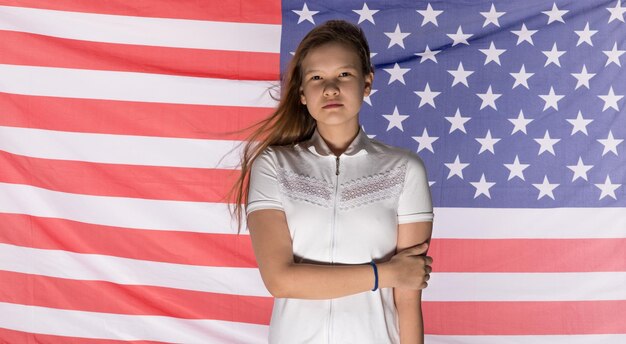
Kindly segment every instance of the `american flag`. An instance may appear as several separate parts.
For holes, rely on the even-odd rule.
[[[235,132],[267,116],[275,104],[270,94],[300,40],[312,27],[329,19],[345,19],[362,26],[369,40],[376,71],[373,93],[364,102],[360,118],[365,132],[375,139],[417,151],[427,166],[435,210],[433,240],[429,253],[434,259],[432,279],[422,298],[427,343],[626,343],[626,85],[626,4],[619,1],[327,1],[108,1],[104,2],[0,0],[0,341],[11,343],[115,343],[120,342],[265,343],[272,300],[261,281],[247,234],[237,235],[223,198],[236,176],[239,144],[247,132]]]

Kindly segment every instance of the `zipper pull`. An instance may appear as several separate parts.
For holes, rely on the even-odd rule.
[[[338,155],[336,158],[336,174],[338,177],[339,173],[339,171],[340,159]]]

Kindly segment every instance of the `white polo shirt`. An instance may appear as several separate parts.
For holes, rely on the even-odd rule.
[[[254,162],[251,168],[250,185],[246,210],[247,214],[260,209],[279,209],[285,212],[292,241],[295,263],[332,264],[366,264],[371,261],[384,262],[394,255],[397,242],[398,224],[433,220],[431,197],[425,169],[422,161],[414,152],[388,145],[367,137],[361,129],[344,153],[339,156],[334,155],[316,129],[311,139],[292,146],[273,146],[266,149]],[[392,287],[328,300],[314,300],[283,298],[275,298],[270,326],[269,343],[326,343],[330,344],[399,343],[399,331]]]

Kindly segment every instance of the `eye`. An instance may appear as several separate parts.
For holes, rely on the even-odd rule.
[[[311,77],[311,80],[321,80],[321,77],[319,75],[315,75]]]
[[[339,74],[341,75],[339,76],[346,77],[344,76],[349,76],[352,75],[348,72],[343,72]]]

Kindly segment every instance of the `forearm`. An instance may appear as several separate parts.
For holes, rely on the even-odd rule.
[[[399,320],[400,340],[401,344],[420,344],[424,343],[424,327],[421,306],[421,290],[413,290],[397,288],[394,288],[394,298],[398,314]]]
[[[330,265],[298,264],[294,263],[283,268],[275,277],[271,284],[270,292],[276,297],[287,298],[314,299],[330,299],[354,294],[371,290],[374,286],[375,278],[372,266],[368,264],[356,265]],[[379,280],[378,288],[392,287],[392,274],[387,263],[377,264]]]

